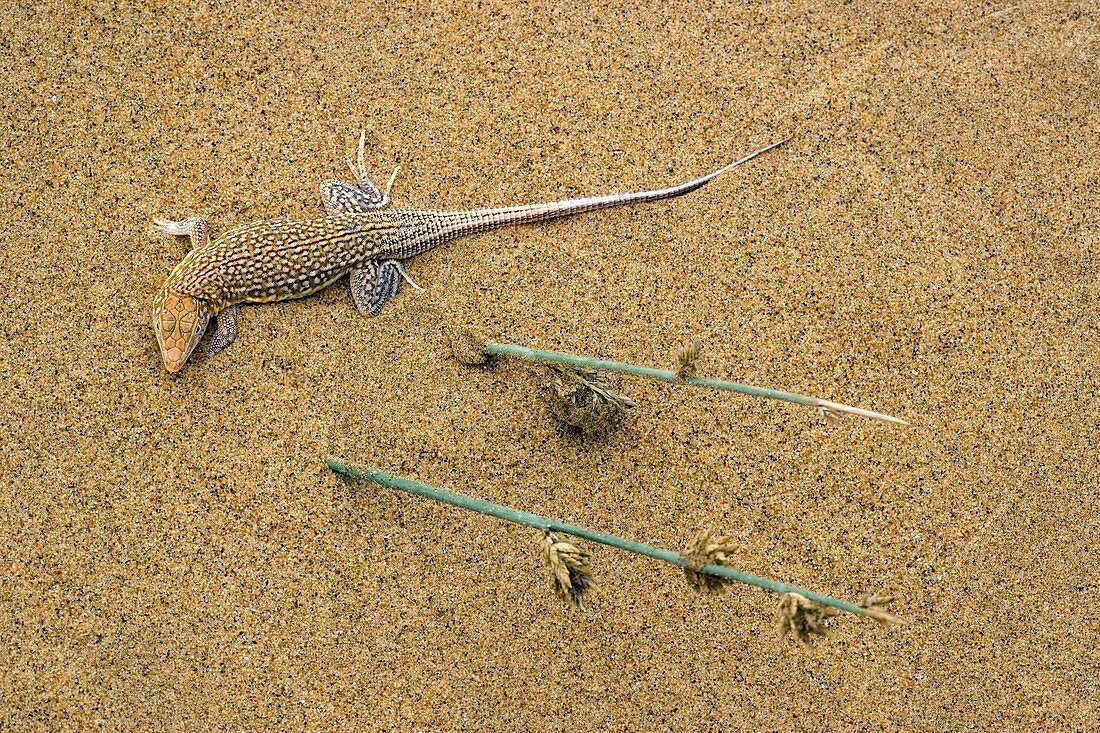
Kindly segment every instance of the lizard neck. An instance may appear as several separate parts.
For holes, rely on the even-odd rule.
[[[204,300],[215,314],[231,303],[231,299],[227,290],[217,259],[215,245],[208,245],[191,251],[172,269],[161,290],[175,292]]]

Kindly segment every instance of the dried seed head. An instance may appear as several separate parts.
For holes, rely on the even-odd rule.
[[[900,619],[888,613],[879,608],[895,601],[895,596],[884,594],[866,594],[861,599],[859,605],[866,610],[866,615],[875,620],[883,624],[896,623],[898,624],[905,623]]]
[[[704,566],[710,564],[723,566],[727,564],[728,556],[736,550],[732,538],[714,534],[712,530],[704,529],[696,534],[684,555],[689,564],[683,568],[685,577],[690,587],[698,592],[711,593],[721,592],[732,580],[698,571]]]
[[[474,329],[466,327],[445,327],[445,335],[449,343],[452,353],[458,361],[464,364],[473,366],[485,364],[488,360],[488,355],[484,353],[484,347],[488,339],[482,334]]]
[[[792,592],[782,594],[779,609],[779,629],[781,637],[785,638],[789,634],[793,634],[808,651],[812,647],[812,635],[831,636],[832,618],[839,613],[837,609],[814,602],[797,593]]]
[[[886,605],[894,601],[896,597],[886,594],[866,594],[861,597],[859,605],[864,608],[868,609]]]
[[[680,346],[676,351],[677,369],[676,368],[677,377],[682,380],[697,376],[697,363],[700,357],[702,348],[702,343],[700,339],[696,337],[687,343]]]
[[[552,571],[552,586],[555,592],[562,600],[583,610],[583,594],[587,591],[597,589],[592,577],[592,569],[587,552],[567,541],[558,539],[554,534],[547,532],[539,543],[542,558],[545,565]]]
[[[548,386],[551,413],[561,422],[589,438],[602,438],[612,431],[621,421],[628,410],[636,406],[635,402],[628,397],[612,389],[606,376],[592,370],[554,365],[548,367],[549,373]]]

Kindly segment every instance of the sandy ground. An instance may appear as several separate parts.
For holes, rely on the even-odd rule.
[[[601,2],[588,9],[539,2],[448,7],[356,4],[11,3],[0,9],[2,273],[6,317],[0,320],[0,543],[0,726],[8,730],[835,730],[1094,730],[1100,709],[1097,387],[1100,17],[1096,3],[770,4],[677,8]],[[149,325],[151,297],[186,245],[153,234],[153,216],[209,215],[214,233],[254,219],[317,214],[319,182],[339,175],[362,127],[378,180],[401,162],[396,204],[436,208],[527,202],[679,182],[787,134],[791,144],[681,200],[470,237],[410,262],[424,294],[405,288],[377,319],[361,318],[341,284],[305,300],[244,309],[239,341],[221,357],[166,375]],[[845,598],[886,590],[909,625],[888,629],[851,617],[810,654],[775,635],[776,598],[746,587],[699,598],[673,568],[595,548],[599,592],[580,615],[549,594],[533,531],[335,477],[320,464],[328,454],[677,550],[702,525],[736,536],[739,567]],[[629,380],[624,388],[640,405],[626,426],[601,444],[566,437],[549,417],[538,374],[515,362],[474,370],[451,357],[439,322],[481,326],[512,342],[664,366],[688,336],[706,340],[703,373],[806,392],[911,418],[910,430],[855,419],[824,427],[804,408]]]

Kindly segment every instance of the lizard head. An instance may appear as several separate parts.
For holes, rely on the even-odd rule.
[[[166,369],[171,373],[180,370],[199,342],[214,312],[206,300],[182,294],[165,288],[160,293],[154,303],[153,316],[153,325]]]

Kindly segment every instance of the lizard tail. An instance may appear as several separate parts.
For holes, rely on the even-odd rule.
[[[740,159],[703,176],[667,188],[573,199],[538,204],[509,207],[475,209],[459,212],[447,212],[442,234],[447,240],[504,226],[550,219],[629,204],[651,202],[680,196],[699,189],[718,176],[788,142],[792,138],[788,137],[759,149]]]

